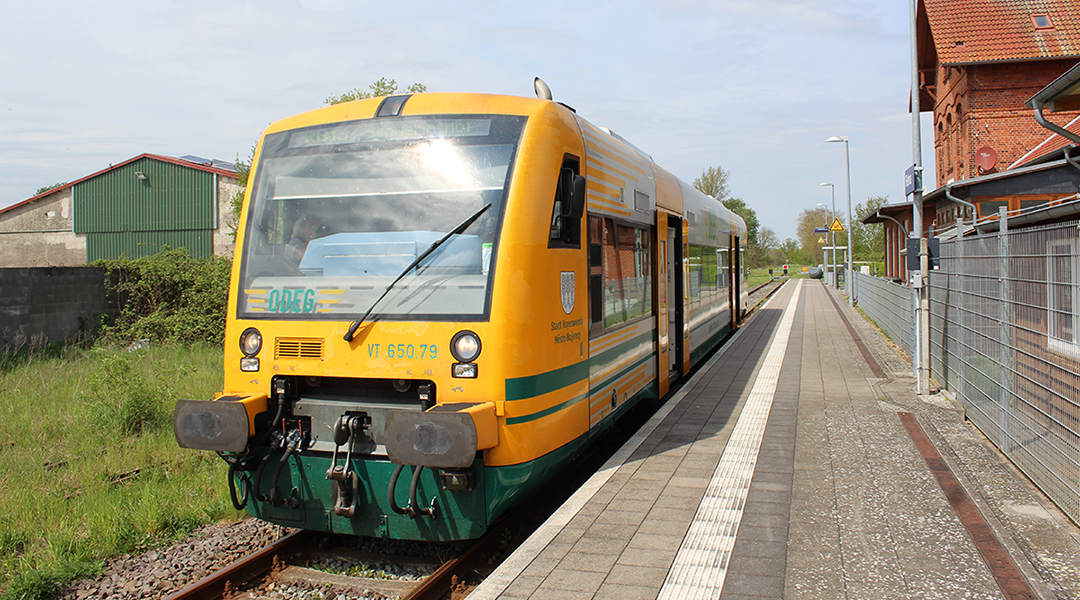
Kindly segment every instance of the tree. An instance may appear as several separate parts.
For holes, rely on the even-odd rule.
[[[856,205],[856,213],[852,227],[852,236],[854,249],[853,256],[855,260],[878,262],[884,261],[884,232],[882,224],[863,224],[862,220],[873,214],[880,208],[888,203],[888,196],[868,197],[867,202]]]
[[[797,218],[796,231],[799,246],[805,256],[814,264],[820,264],[824,262],[824,252],[823,248],[826,244],[831,245],[831,235],[827,233],[814,233],[814,228],[828,227],[831,223],[834,216],[828,208],[804,209]],[[841,246],[845,245],[846,240],[841,236],[845,235],[838,232],[836,236],[836,245]]]
[[[752,247],[757,245],[758,230],[760,225],[756,211],[746,205],[746,204],[741,198],[729,198],[723,202],[727,208],[741,217],[746,223],[748,242]]]
[[[779,239],[773,230],[767,227],[760,227],[757,238],[757,253],[751,259],[751,266],[760,267],[771,265],[783,261],[779,253],[780,243]]]
[[[748,206],[742,198],[731,198],[728,186],[730,173],[719,166],[706,168],[700,177],[694,180],[693,185],[697,190],[722,202],[727,208],[741,217],[745,222],[747,229],[747,242],[749,249],[749,260],[752,266],[760,266],[759,264],[762,254],[758,245],[758,232],[760,224],[756,211]]]
[[[800,248],[798,242],[792,238],[787,238],[780,246],[779,251],[783,262],[790,264],[805,264],[809,262],[809,259]]]
[[[52,185],[39,188],[37,190],[35,193],[35,197],[45,193],[49,191],[60,187],[67,184],[65,182],[61,182]]]
[[[331,105],[363,99],[392,95],[405,92],[408,93],[422,93],[426,91],[426,86],[416,82],[404,90],[398,89],[396,80],[383,77],[370,85],[368,90],[362,90],[357,88],[339,95],[334,95],[330,96],[325,100],[324,104]]]
[[[723,202],[729,197],[729,191],[728,184],[730,176],[729,172],[718,166],[719,167],[709,167],[704,170],[702,176],[695,179],[692,185],[697,189],[703,193]]]

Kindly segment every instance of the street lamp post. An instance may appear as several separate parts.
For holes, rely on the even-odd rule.
[[[832,249],[832,267],[834,288],[839,290],[838,280],[836,273],[835,255],[836,249],[835,231],[832,231],[831,226],[831,217],[828,226],[830,229],[833,251]],[[831,190],[832,202],[832,208],[830,216],[834,218],[836,213],[835,208],[835,187],[833,183],[829,182],[822,182],[819,186],[829,186]]]
[[[848,294],[848,299],[849,307],[853,307],[854,293],[852,266],[852,253],[853,247],[852,230],[852,215],[850,179],[850,164],[849,141],[847,137],[833,136],[826,140],[826,142],[843,142],[845,146],[846,169],[847,185],[848,207],[848,234],[847,238],[848,242],[846,273],[846,283]]]

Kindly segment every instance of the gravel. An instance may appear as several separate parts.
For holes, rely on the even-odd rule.
[[[124,555],[108,561],[102,574],[95,578],[75,582],[59,597],[65,600],[99,599],[104,600],[130,600],[148,598],[162,598],[175,592],[250,553],[272,543],[284,535],[284,530],[276,525],[250,518],[237,522],[208,525],[196,530],[183,541],[168,547],[149,551],[138,555]]]

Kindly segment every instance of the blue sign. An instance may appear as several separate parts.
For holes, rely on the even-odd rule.
[[[813,233],[826,233],[830,231],[831,230],[827,227],[815,227],[813,231],[815,232]]]
[[[916,170],[915,165],[911,165],[905,172],[905,195],[912,195],[916,190],[921,188],[921,169]]]

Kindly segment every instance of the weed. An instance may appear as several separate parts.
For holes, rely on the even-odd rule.
[[[0,599],[49,598],[65,582],[92,574],[108,557],[174,542],[199,525],[239,515],[231,508],[224,482],[225,469],[215,455],[178,448],[169,424],[176,398],[209,398],[222,387],[221,349],[210,345],[174,346],[156,344],[134,351],[103,346],[26,354],[0,368],[0,455],[0,590],[7,589]]]
[[[66,561],[51,568],[40,570],[33,570],[22,573],[15,577],[0,600],[45,600],[55,597],[63,588],[67,582],[89,576],[101,568],[96,563],[81,561]]]

